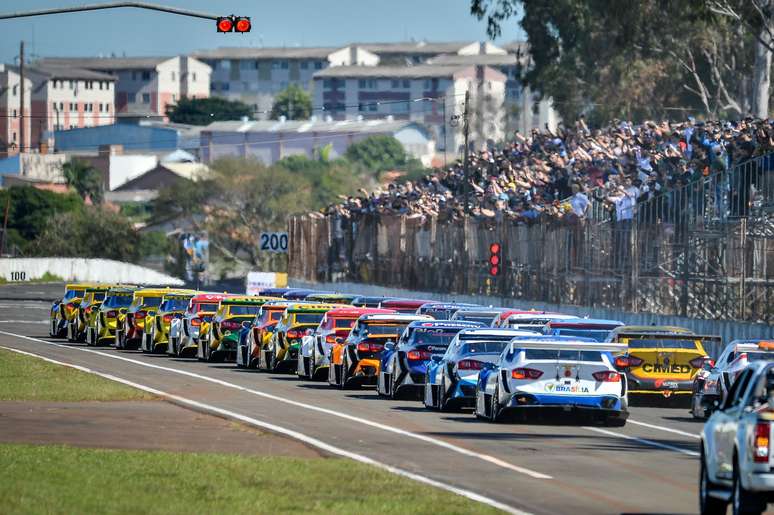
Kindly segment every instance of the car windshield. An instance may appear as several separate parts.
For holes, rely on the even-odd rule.
[[[183,298],[175,298],[171,299],[166,299],[161,305],[159,309],[161,311],[178,311],[185,310],[188,304],[188,300]]]
[[[454,319],[458,320],[467,321],[480,322],[489,325],[491,324],[495,316],[494,314],[468,313],[469,314],[458,312],[454,315]]]
[[[474,354],[487,354],[500,353],[510,341],[504,340],[502,341],[483,341],[466,343],[461,346],[459,354],[461,355]]]
[[[562,360],[575,361],[598,362],[602,362],[602,355],[600,351],[577,350],[561,349],[525,349],[525,359],[538,360]]]
[[[748,353],[748,361],[752,362],[755,361],[774,361],[774,352],[754,351]]]
[[[106,293],[104,292],[94,292],[92,295],[92,301],[102,301],[106,298]]]
[[[214,313],[218,309],[218,304],[204,303],[199,303],[194,306],[193,312],[201,312]]]
[[[103,304],[103,306],[111,308],[116,308],[127,307],[131,304],[132,300],[132,295],[128,294],[126,295],[112,295],[108,297]]]
[[[429,315],[438,320],[448,320],[454,312],[454,309],[444,308],[439,308],[435,309],[431,308],[427,310],[426,309],[425,314]]]
[[[77,290],[73,289],[75,290],[67,290],[64,297],[64,300],[69,300],[77,297],[81,297],[83,295],[84,291],[85,290]]]
[[[345,329],[349,328],[350,330],[354,325],[357,319],[348,319],[338,318],[334,320],[334,328],[339,329]]]
[[[450,343],[458,331],[446,329],[424,329],[420,328],[414,330],[408,341],[409,344],[418,345],[423,345],[446,346]]]
[[[146,307],[156,307],[160,305],[163,297],[155,297],[149,296],[147,297],[142,297],[139,306]]]
[[[366,324],[366,328],[367,334],[392,335],[398,336],[402,332],[406,325],[397,325],[375,324]]]
[[[593,339],[598,342],[604,342],[608,336],[610,332],[609,330],[587,329],[578,329],[562,328],[557,330],[555,334],[562,336],[584,337]]]
[[[257,314],[260,309],[260,306],[250,305],[239,306],[237,305],[232,305],[229,309],[229,315],[253,315]]]
[[[298,313],[294,315],[295,324],[317,324],[321,321],[325,314],[321,312],[319,313]]]
[[[641,339],[629,339],[628,344],[629,348],[637,348],[641,349],[646,348],[683,349],[693,350],[697,349],[697,345],[696,340],[690,339],[664,338],[645,338]]]

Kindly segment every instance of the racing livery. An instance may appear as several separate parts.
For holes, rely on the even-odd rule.
[[[120,321],[133,300],[134,288],[119,287],[115,288],[111,288],[106,294],[105,298],[96,309],[91,310],[87,319],[86,334],[85,341],[88,346],[96,346],[106,341],[115,341],[115,331],[119,326]]]
[[[148,310],[145,323],[145,328],[141,344],[141,351],[151,353],[166,352],[168,345],[169,333],[173,318],[181,318],[188,305],[190,300],[195,294],[195,292],[176,291],[164,295],[157,311]]]
[[[343,342],[335,342],[331,348],[328,380],[329,384],[343,389],[351,387],[357,387],[369,384],[375,384],[380,370],[380,356],[386,344],[390,343],[394,344],[407,326],[413,321],[433,321],[429,316],[404,314],[377,314],[363,315],[358,318],[349,335]]]
[[[217,310],[220,301],[229,295],[218,293],[204,293],[193,296],[190,300],[186,310],[181,318],[172,318],[170,325],[167,354],[184,358],[195,357],[198,346],[199,334],[202,324],[208,321]]]
[[[390,310],[348,307],[329,310],[311,335],[303,335],[297,363],[297,374],[300,378],[317,379],[328,371],[330,350],[337,340],[342,341],[348,336],[352,328],[359,317],[366,314],[387,314],[396,312]]]
[[[618,368],[625,371],[632,405],[639,400],[650,399],[654,400],[671,398],[679,402],[685,401],[687,407],[693,388],[693,379],[710,359],[704,347],[705,343],[715,346],[721,341],[718,336],[699,336],[686,329],[666,326],[624,326],[614,329],[608,338],[609,342],[622,343],[627,345],[627,352],[617,358]]]
[[[165,294],[170,293],[170,289],[162,289],[144,288],[135,290],[133,300],[122,319],[119,314],[119,325],[116,331],[115,342],[116,349],[139,349],[144,334],[147,314],[156,312]]]
[[[465,329],[457,333],[442,356],[433,355],[427,366],[423,401],[426,408],[451,411],[474,406],[478,376],[485,363],[495,363],[504,348],[515,336],[538,336],[535,332],[511,329],[481,328],[479,329]]]
[[[377,381],[377,394],[393,398],[397,398],[406,391],[417,396],[423,391],[427,365],[430,361],[433,355],[442,355],[446,350],[449,344],[460,330],[483,327],[483,323],[477,322],[438,320],[431,322],[418,321],[410,323],[395,345],[387,344],[381,356],[381,363]]]
[[[65,287],[65,292],[62,298],[53,302],[49,314],[49,336],[56,338],[65,338],[68,324],[76,315],[76,309],[80,303],[87,288],[99,286],[91,283],[78,283],[76,284],[67,284]]]
[[[584,318],[580,319],[551,319],[544,327],[543,334],[558,336],[567,336],[583,338],[590,338],[599,342],[603,342],[607,340],[612,330],[624,325],[622,322],[613,320],[589,319]]]
[[[465,308],[471,308],[480,307],[473,304],[454,303],[429,302],[417,308],[417,314],[430,316],[437,320],[448,320],[459,310]]]
[[[584,413],[591,414],[609,426],[619,427],[624,425],[628,416],[625,378],[615,367],[614,353],[625,351],[625,345],[617,343],[601,343],[588,338],[583,339],[557,336],[516,337],[507,344],[496,362],[485,363],[479,375],[476,390],[475,414],[480,418],[497,421],[506,414],[523,414],[536,411],[553,410],[563,413]]]
[[[197,349],[197,358],[206,361],[216,360],[221,361],[235,360],[239,341],[239,334],[244,325],[249,325],[258,313],[261,305],[270,300],[276,300],[270,297],[237,296],[221,300],[219,307],[209,324],[209,329],[201,339]]]
[[[93,313],[96,313],[108,290],[111,285],[103,285],[105,286],[87,288],[84,292],[81,302],[75,308],[75,315],[68,321],[66,333],[68,341],[73,342],[85,342],[87,325]]]
[[[277,324],[282,317],[287,307],[293,302],[282,300],[280,301],[270,301],[263,304],[254,318],[250,329],[247,333],[244,343],[238,347],[236,361],[237,366],[252,369],[257,368],[263,349],[268,347],[272,335]]]

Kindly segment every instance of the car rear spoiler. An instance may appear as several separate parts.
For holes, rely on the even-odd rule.
[[[511,341],[511,350],[520,349],[569,350],[588,351],[611,352],[625,352],[628,345],[620,343],[596,342],[574,341],[556,341],[554,342],[542,340],[521,340],[517,338]]]

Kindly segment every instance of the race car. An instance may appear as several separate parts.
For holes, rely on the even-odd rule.
[[[399,313],[408,314],[416,314],[417,310],[423,305],[432,302],[428,300],[419,300],[409,299],[393,298],[391,299],[386,299],[381,302],[379,307],[385,309],[390,309]]]
[[[544,327],[543,333],[547,335],[589,338],[599,342],[606,341],[612,330],[616,328],[624,325],[621,321],[606,320],[581,318],[583,319],[551,319]]]
[[[357,308],[348,306],[328,311],[312,334],[304,335],[302,339],[297,362],[297,375],[301,378],[316,380],[323,374],[327,375],[329,360],[330,350],[337,340],[343,341],[349,334],[351,329],[359,317],[366,314],[385,314],[396,313],[391,310],[371,308]]]
[[[116,331],[115,346],[118,349],[139,349],[144,334],[146,318],[149,312],[156,312],[161,302],[164,295],[170,293],[170,289],[146,288],[134,290],[134,296],[131,304]],[[119,313],[119,321],[121,317]]]
[[[672,402],[689,405],[693,387],[693,379],[711,358],[703,345],[718,346],[720,342],[720,336],[700,336],[684,328],[665,326],[622,326],[613,330],[606,341],[627,344],[627,352],[616,359],[618,368],[624,371],[627,379],[631,404],[647,400],[653,401],[671,399]]]
[[[269,301],[262,305],[258,313],[253,320],[251,329],[247,334],[243,345],[240,345],[237,351],[236,365],[241,367],[255,369],[259,363],[261,352],[269,345],[272,334],[275,328],[291,301]]]
[[[397,313],[395,314],[369,314],[360,316],[345,340],[335,342],[331,348],[328,381],[331,386],[336,386],[342,389],[375,384],[379,373],[380,365],[380,355],[386,344],[395,343],[408,325],[415,321],[433,321],[432,317]]]
[[[229,295],[221,293],[202,293],[193,296],[190,300],[186,310],[181,318],[173,318],[170,324],[167,354],[183,358],[195,357],[198,346],[199,331],[203,323],[210,320],[216,311],[221,300]]]
[[[75,310],[80,303],[84,293],[87,288],[100,286],[92,283],[78,283],[76,284],[67,284],[65,287],[65,292],[62,298],[54,301],[52,304],[49,317],[49,336],[56,338],[64,338],[66,334],[68,322],[75,316]]]
[[[423,391],[426,368],[433,355],[442,355],[446,350],[449,344],[460,330],[484,327],[483,323],[477,322],[437,320],[432,322],[417,321],[410,323],[395,345],[386,345],[381,356],[381,363],[377,381],[377,391],[379,395],[395,399],[400,397],[406,391],[420,398]]]
[[[101,343],[115,341],[115,332],[126,311],[132,303],[135,288],[119,287],[110,289],[97,309],[92,309],[87,318],[86,335],[86,344],[89,346],[96,346]]]
[[[392,299],[392,297],[376,296],[356,296],[351,302],[350,304],[355,307],[375,308],[379,308],[382,302],[386,300]]]
[[[87,288],[84,292],[81,302],[74,308],[75,314],[67,323],[66,335],[69,342],[85,342],[87,324],[88,320],[91,315],[92,311],[96,312],[104,298],[106,293],[111,285],[105,285],[103,286]]]
[[[774,361],[774,341],[749,339],[732,341],[725,347],[716,361],[706,360],[704,366],[694,378],[692,391],[691,410],[692,416],[697,419],[706,418],[713,412],[717,404],[722,404],[726,397],[727,393],[739,374],[751,363],[759,361]]]
[[[486,308],[464,308],[456,311],[449,320],[472,321],[484,323],[487,326],[491,326],[496,317],[498,317],[502,312],[507,310],[504,308],[494,308],[490,307]]]
[[[465,407],[473,407],[475,403],[475,391],[479,372],[487,362],[492,363],[496,362],[500,353],[513,338],[520,336],[537,336],[536,332],[511,329],[479,328],[477,329],[465,329],[457,333],[442,356],[433,355],[426,368],[425,385],[423,399],[425,407],[445,411],[455,411]]]
[[[568,320],[579,320],[578,316],[553,313],[523,312],[518,313],[513,313],[504,318],[498,327],[509,328],[524,330],[530,330],[542,333],[545,325],[551,321]]]
[[[197,358],[204,361],[212,361],[216,360],[223,361],[235,360],[236,356],[239,334],[244,325],[249,325],[258,313],[262,304],[276,299],[272,297],[244,296],[235,296],[221,300],[219,307],[209,324],[209,329],[201,339],[197,349]]]
[[[461,309],[480,307],[473,304],[455,303],[428,302],[419,307],[417,311],[417,314],[430,316],[437,320],[449,320],[455,312]]]
[[[282,295],[282,298],[286,300],[297,301],[301,301],[305,300],[307,296],[315,294],[324,293],[331,293],[329,292],[321,292],[316,290],[304,289],[292,289]]]
[[[553,411],[566,415],[589,414],[609,426],[620,427],[625,425],[628,414],[626,378],[615,368],[615,353],[625,352],[626,345],[618,343],[601,343],[588,338],[553,336],[517,337],[508,343],[495,362],[485,363],[478,377],[475,393],[475,416],[495,422],[507,415],[525,415],[529,412]]]
[[[168,345],[170,327],[173,319],[182,317],[183,314],[188,306],[190,299],[197,293],[193,291],[188,292],[182,291],[169,293],[164,295],[157,311],[148,310],[145,323],[145,328],[141,344],[141,351],[151,353],[166,352]]]
[[[494,319],[491,324],[492,327],[501,327],[505,328],[510,327],[508,320],[513,315],[544,315],[548,312],[535,310],[514,309],[508,308],[500,311]]]
[[[306,334],[311,334],[318,325],[327,311],[345,306],[339,305],[308,303],[292,303],[287,307],[272,333],[269,343],[261,352],[258,366],[260,370],[290,372],[296,370],[298,355],[302,337]]]
[[[334,293],[315,293],[305,297],[304,300],[308,302],[316,302],[328,304],[339,304],[350,305],[353,299],[358,296],[354,294]]]
[[[294,290],[294,288],[283,287],[281,288],[264,288],[260,290],[258,294],[261,296],[282,297],[288,292]]]

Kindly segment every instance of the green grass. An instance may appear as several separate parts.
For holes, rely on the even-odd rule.
[[[85,449],[60,446],[0,445],[0,505],[4,514],[64,513],[147,514],[201,513],[256,514],[297,513],[359,515],[363,514],[496,513],[494,509],[438,489],[428,487],[369,466],[343,459],[303,459],[231,455]]]
[[[59,402],[137,400],[152,399],[151,395],[131,387],[71,368],[46,362],[40,359],[0,349],[0,401],[44,401]]]

